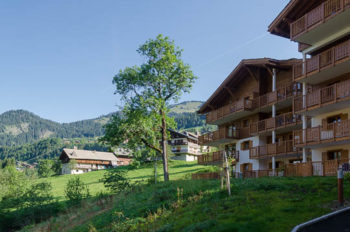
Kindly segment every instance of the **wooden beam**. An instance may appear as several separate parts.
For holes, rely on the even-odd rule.
[[[244,66],[247,71],[249,72],[250,76],[254,78],[254,79],[258,81],[259,79],[259,75],[255,75],[253,72],[248,66]]]
[[[225,90],[229,93],[232,98],[234,98],[234,95],[232,91],[230,91],[232,90],[227,87],[224,87]]]
[[[266,65],[264,65],[264,66],[269,73],[270,73],[271,77],[273,76],[273,73],[271,69],[269,69],[271,68]]]

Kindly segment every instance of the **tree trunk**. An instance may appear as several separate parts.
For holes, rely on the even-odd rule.
[[[161,141],[162,145],[162,153],[163,165],[164,177],[164,181],[168,181],[169,179],[168,167],[167,156],[167,136],[166,123],[165,118],[164,111],[161,110],[160,113],[161,113],[162,121],[162,137]]]

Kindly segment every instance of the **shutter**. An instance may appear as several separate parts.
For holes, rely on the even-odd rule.
[[[323,130],[327,130],[327,119],[322,119],[322,128]]]
[[[348,120],[348,114],[341,114],[341,121],[345,121]]]
[[[251,171],[252,171],[252,163],[249,163],[248,166],[248,170]]]
[[[347,161],[349,158],[348,150],[342,150],[341,153],[341,160],[343,161]]]
[[[240,146],[240,150],[243,150],[243,144],[245,143],[241,142]]]
[[[250,140],[249,143],[249,148],[250,150],[253,146],[251,145],[253,145],[253,141]]]
[[[240,172],[243,172],[244,170],[244,164],[241,164],[240,167]]]
[[[327,152],[322,152],[322,161],[327,161],[328,160],[327,157]]]

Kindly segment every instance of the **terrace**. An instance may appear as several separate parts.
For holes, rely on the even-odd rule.
[[[249,128],[244,128],[238,129],[231,127],[222,127],[215,131],[204,134],[200,136],[199,137],[199,141],[200,145],[215,146],[216,146],[220,144],[231,142],[234,140],[249,137]]]
[[[309,128],[302,130],[297,130],[293,132],[294,146],[301,147],[316,148],[326,146],[330,143],[333,145],[340,145],[349,142],[350,138],[350,120],[346,120],[334,123],[330,123],[325,126],[320,126]]]
[[[213,165],[222,164],[224,159],[223,160],[224,155],[224,151],[216,151],[218,152],[214,152],[207,154],[199,156],[198,157],[198,164],[203,165]],[[228,153],[228,158],[232,158],[235,159],[235,163],[239,161],[239,151],[234,151],[229,154]]]
[[[252,159],[265,159],[274,156],[278,156],[294,154],[298,154],[302,151],[300,149],[293,146],[293,140],[286,140],[288,141],[283,141],[276,143],[272,144],[268,144],[251,148],[250,151],[249,158]]]
[[[304,114],[310,116],[314,116],[326,112],[339,110],[345,108],[349,106],[350,96],[350,80],[345,80],[312,92],[304,96],[295,97],[293,100],[293,106],[294,112]]]
[[[292,23],[290,25],[290,36],[291,40],[307,44],[314,44],[318,41],[331,35],[335,34],[340,31],[347,27],[347,23],[350,19],[350,12],[348,9],[350,6],[350,0],[329,0],[324,2],[301,17]]]
[[[243,98],[237,101],[219,108],[215,110],[209,112],[206,117],[206,123],[211,124],[218,125],[232,121],[242,117],[249,116],[259,111],[257,110],[263,111],[264,109],[268,111],[267,107],[273,104],[279,104],[282,108],[291,103],[284,101],[292,98],[290,97],[296,96],[301,94],[301,89],[297,84],[293,83],[288,83],[274,91],[260,96],[254,99],[245,99]]]
[[[289,112],[284,114],[279,115],[274,118],[273,117],[256,122],[250,124],[250,133],[251,135],[264,134],[264,133],[269,132],[273,130],[280,130],[284,132],[288,131],[296,128],[294,127],[300,125],[302,121],[300,115],[294,115],[293,112]]]
[[[298,81],[305,82],[311,84],[315,84],[323,82],[346,73],[350,71],[350,40],[347,40],[324,51],[310,58],[303,62],[296,63],[293,67],[293,80]],[[305,70],[305,72],[302,71]]]

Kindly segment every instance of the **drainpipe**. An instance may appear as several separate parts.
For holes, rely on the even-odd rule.
[[[276,85],[277,73],[275,68],[273,68],[272,85],[272,90],[273,92],[276,91]],[[272,159],[272,164],[273,176],[275,176],[276,163],[275,162],[275,156],[273,156]],[[272,132],[272,144],[275,144],[276,142],[276,132],[274,129]],[[272,117],[275,118],[276,116],[276,106],[274,103],[272,106]]]

